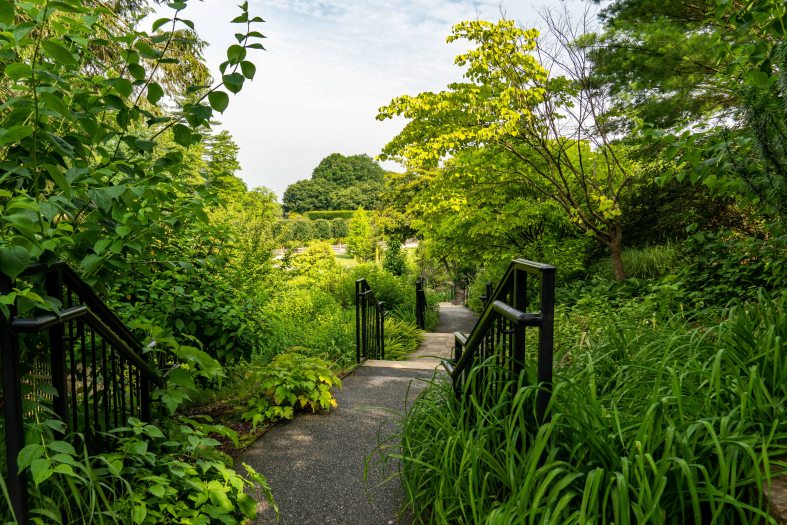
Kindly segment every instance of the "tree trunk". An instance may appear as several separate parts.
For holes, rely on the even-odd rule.
[[[621,255],[622,234],[619,228],[613,228],[610,234],[610,240],[608,244],[609,248],[610,248],[615,278],[618,282],[622,282],[625,278],[623,263]]]

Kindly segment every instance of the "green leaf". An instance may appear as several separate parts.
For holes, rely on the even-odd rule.
[[[58,63],[68,66],[74,66],[79,65],[77,61],[69,50],[54,40],[45,40],[40,44],[46,53],[48,55]]]
[[[132,77],[136,80],[144,80],[146,76],[146,71],[141,65],[137,64],[128,64],[128,70]]]
[[[30,264],[30,254],[28,250],[20,246],[4,247],[0,248],[0,271],[13,280]]]
[[[149,491],[150,493],[158,498],[163,498],[165,494],[166,490],[164,486],[162,485],[157,485],[150,486]]]
[[[223,113],[228,106],[229,102],[229,98],[228,94],[222,91],[213,91],[209,93],[208,98],[211,107],[216,111]]]
[[[13,80],[20,80],[24,78],[28,78],[32,75],[32,71],[31,67],[27,64],[15,62],[8,64],[5,68],[5,76]]]
[[[115,78],[107,80],[107,84],[111,85],[116,92],[121,96],[127,98],[131,96],[132,90],[132,86],[131,82],[127,79],[123,78]]]
[[[256,66],[251,62],[247,61],[243,61],[241,64],[241,70],[243,74],[247,79],[252,80],[256,73]]]
[[[0,0],[0,24],[8,26],[13,24],[15,14],[13,2],[10,0]]]
[[[195,143],[196,141],[195,135],[188,126],[181,124],[176,124],[173,128],[173,136],[176,143],[182,146],[187,147]]]
[[[147,92],[147,99],[151,104],[155,104],[161,99],[164,94],[163,88],[157,83],[152,82],[148,85]]]
[[[246,51],[242,45],[232,44],[227,50],[227,58],[231,64],[236,64],[240,62],[244,59],[246,55]]]
[[[67,118],[71,118],[71,114],[67,105],[63,101],[62,97],[49,92],[43,92],[38,94],[40,101],[41,99],[46,107]]]
[[[148,44],[142,41],[138,41],[135,43],[135,47],[143,57],[150,59],[157,59],[161,57],[161,52],[157,50]]]
[[[242,88],[245,79],[244,76],[239,73],[233,73],[228,75],[224,75],[222,79],[226,87],[230,92],[234,93],[238,93]]]
[[[25,125],[21,125],[15,126],[6,129],[0,130],[0,146],[10,143],[16,142],[33,134],[33,127]]]
[[[53,441],[47,444],[47,446],[49,449],[59,453],[75,456],[77,455],[76,451],[72,445],[66,442],[62,441]]]
[[[144,502],[140,502],[134,505],[132,513],[132,519],[135,524],[139,524],[143,523],[147,515],[147,510],[146,506]]]
[[[154,32],[160,28],[162,26],[172,21],[171,20],[170,18],[164,17],[165,18],[160,18],[155,21],[152,25],[152,31]]]
[[[26,446],[19,452],[17,461],[18,465],[18,472],[20,472],[31,465],[32,461],[41,457],[44,455],[44,447],[40,444],[31,444]]]
[[[32,461],[30,468],[35,485],[38,486],[52,475],[53,473],[49,459],[43,458],[39,458]]]

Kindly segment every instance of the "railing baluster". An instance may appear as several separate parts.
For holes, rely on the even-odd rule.
[[[92,367],[91,372],[92,396],[93,418],[92,426],[90,430],[92,436],[91,440],[96,444],[98,440],[99,414],[97,383],[97,371],[96,348],[96,344],[95,331],[91,330],[91,363]]]
[[[120,420],[122,425],[125,425],[127,423],[126,400],[125,366],[125,360],[121,355],[119,358],[119,363],[120,371],[119,375],[120,379],[120,390],[119,392],[121,408],[120,411]]]
[[[49,329],[48,333],[50,350],[50,374],[52,386],[57,393],[53,401],[53,410],[63,422],[68,422],[67,405],[67,384],[65,340],[65,330],[63,324],[58,324]],[[62,291],[62,281],[60,272],[56,271],[47,274],[45,284],[48,295],[64,303],[64,299]]]
[[[102,336],[101,342],[102,362],[102,392],[104,419],[103,431],[107,433],[110,428],[109,412],[111,399],[108,397],[109,391],[109,387],[107,379],[108,370],[107,351],[107,347],[106,342]],[[104,440],[105,446],[107,443],[108,437],[105,436]]]

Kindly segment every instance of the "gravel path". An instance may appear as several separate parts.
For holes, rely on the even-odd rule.
[[[397,474],[398,464],[382,464],[377,446],[396,430],[401,415],[434,375],[442,373],[436,356],[450,356],[453,343],[452,331],[469,332],[477,317],[465,307],[441,303],[439,333],[427,334],[424,343],[409,361],[368,361],[343,380],[343,388],[337,392],[338,408],[328,413],[298,415],[294,420],[277,424],[245,452],[242,459],[267,477],[281,514],[279,523],[283,525],[315,525],[330,524],[353,525],[390,525],[410,522],[407,516],[400,516],[403,493]],[[276,524],[274,511],[263,501],[258,504],[259,516],[257,524]]]

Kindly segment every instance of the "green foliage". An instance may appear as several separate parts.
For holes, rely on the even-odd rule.
[[[316,233],[313,222],[308,220],[298,219],[290,222],[290,226],[292,230],[292,236],[293,240],[303,243],[316,238]]]
[[[329,221],[325,219],[318,219],[314,221],[315,234],[318,239],[324,240],[328,240],[333,238],[332,234],[331,225]]]
[[[383,267],[389,272],[395,275],[400,276],[405,275],[409,270],[406,256],[402,249],[401,240],[397,238],[390,237],[386,243],[387,248],[383,255]]]
[[[394,275],[376,264],[367,263],[357,265],[350,270],[349,277],[344,279],[338,292],[337,297],[341,304],[347,307],[354,305],[355,295],[355,283],[357,279],[365,278],[374,292],[377,300],[384,302],[386,310],[393,311],[402,306],[412,309],[415,304],[415,286],[408,278]]]
[[[312,241],[303,252],[299,253],[293,259],[292,265],[294,270],[301,276],[305,278],[307,283],[325,282],[333,279],[337,272],[338,267],[335,259],[335,255],[329,242],[325,241]]]
[[[624,249],[621,256],[629,278],[642,279],[657,279],[671,273],[679,272],[684,261],[680,246],[671,243],[663,245]],[[614,279],[614,270],[609,260],[603,260],[590,270],[591,274],[599,275],[607,279]]]
[[[336,239],[342,239],[346,237],[349,233],[349,229],[348,224],[346,220],[341,218],[337,218],[330,221],[331,231],[332,237]]]
[[[256,517],[256,503],[253,498],[260,490],[278,512],[265,477],[243,464],[244,474],[237,472],[228,457],[216,449],[221,444],[210,435],[226,435],[237,443],[237,436],[229,429],[203,421],[179,418],[159,427],[129,417],[128,426],[114,429],[108,437],[113,443],[110,452],[94,455],[89,454],[85,445],[78,450],[71,443],[80,442],[77,437],[64,441],[53,438],[52,431],[62,429],[62,422],[54,420],[43,421],[36,436],[20,453],[20,469],[29,471],[30,487],[28,494],[31,513],[40,523],[169,524],[188,522],[240,524]],[[0,511],[0,519],[8,522],[10,505]]]
[[[352,218],[356,210],[331,210],[327,211],[323,210],[315,211],[307,211],[303,212],[303,215],[312,220],[323,219],[329,220],[340,219],[348,220]]]
[[[639,176],[640,167],[629,159],[626,146],[606,133],[606,120],[597,110],[605,104],[602,93],[592,87],[588,51],[547,18],[547,23],[561,59],[549,59],[553,51],[536,53],[538,33],[535,29],[525,30],[510,20],[461,22],[455,26],[447,41],[466,40],[475,47],[456,57],[456,64],[465,68],[464,81],[450,84],[445,91],[398,97],[379,110],[379,120],[401,116],[409,119],[404,128],[384,149],[384,157],[402,158],[414,172],[440,170],[441,165],[451,164],[457,180],[471,172],[476,178],[472,193],[481,193],[498,186],[517,193],[525,190],[560,208],[574,227],[610,250],[618,280],[625,278],[620,256],[622,239],[620,197]],[[443,199],[427,201],[429,207],[449,206],[459,213],[468,202],[467,193],[457,189]],[[483,208],[490,215],[498,210]]]
[[[688,264],[683,273],[686,287],[700,306],[708,304],[724,305],[728,303],[754,298],[760,288],[777,292],[787,288],[787,237],[783,235],[764,239],[737,235],[730,232],[721,231],[695,234],[687,242]]]
[[[237,93],[243,82],[234,78],[243,61],[222,63],[223,80],[212,87],[193,86],[188,99],[168,114],[163,102],[177,93],[165,93],[160,72],[178,62],[179,37],[191,23],[181,17],[185,3],[170,3],[175,14],[151,33],[139,29],[136,20],[114,24],[112,12],[102,5],[69,0],[55,3],[15,2],[1,24],[5,72],[2,85],[8,110],[2,114],[2,206],[0,212],[0,270],[13,274],[23,265],[33,261],[63,258],[78,262],[90,278],[103,271],[117,274],[148,258],[147,246],[164,244],[177,226],[205,218],[199,190],[181,171],[188,172],[190,147],[198,143],[209,126],[214,110],[207,102],[209,94],[231,87]],[[262,19],[249,17],[246,4],[242,6],[243,27],[237,47],[243,51],[260,47],[251,26]]]
[[[117,282],[117,291],[121,290],[125,297],[117,297],[117,307],[120,314],[130,321],[143,321],[149,324],[168,327],[171,332],[179,334],[182,343],[191,338],[196,339],[208,354],[222,362],[230,362],[249,358],[258,346],[259,340],[266,331],[266,323],[260,312],[261,301],[252,296],[238,294],[238,290],[224,279],[216,277],[227,270],[224,264],[204,262],[206,264],[176,263],[163,264],[145,280],[134,278]]]
[[[481,407],[476,396],[455,396],[448,382],[435,381],[407,415],[399,437],[406,503],[419,523],[588,523],[772,523],[766,512],[763,492],[770,476],[787,470],[783,459],[787,429],[782,410],[787,397],[787,372],[784,357],[787,328],[787,298],[770,299],[761,296],[759,303],[733,309],[720,324],[699,326],[677,317],[655,327],[623,319],[606,327],[585,352],[563,356],[555,378],[550,422],[538,428],[532,419],[536,387],[501,388],[503,394]]]
[[[286,353],[277,356],[268,364],[252,373],[253,391],[257,394],[248,401],[249,410],[244,413],[244,418],[251,421],[255,427],[260,424],[277,420],[293,418],[295,410],[308,408],[313,412],[320,410],[329,410],[337,405],[332,392],[332,387],[341,387],[341,381],[332,371],[329,363],[321,359],[294,353]]]
[[[363,209],[359,209],[349,223],[349,232],[347,236],[347,253],[351,255],[361,262],[368,262],[375,258],[377,246],[377,240],[372,223],[367,212]]]
[[[384,333],[385,339],[385,360],[400,360],[408,358],[409,355],[416,350],[418,346],[423,340],[423,336],[421,331],[417,327],[414,320],[405,320],[390,316],[385,319]]]
[[[285,190],[282,201],[286,211],[305,212],[316,210],[354,210],[360,208],[374,209],[379,207],[379,195],[383,188],[383,169],[372,159],[366,155],[345,156],[338,153],[333,153],[322,160],[312,173],[312,178],[298,181]],[[332,218],[337,216],[348,217],[332,214],[321,218]]]

